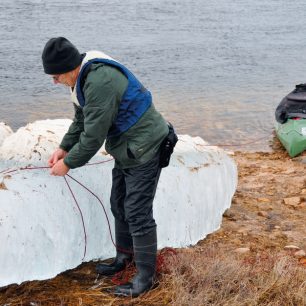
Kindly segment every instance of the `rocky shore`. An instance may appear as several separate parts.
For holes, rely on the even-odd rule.
[[[272,153],[248,153],[236,152],[234,158],[238,165],[239,176],[237,189],[230,208],[224,214],[221,230],[211,235],[210,239],[217,239],[230,244],[234,251],[241,252],[247,252],[270,249],[278,250],[281,252],[290,252],[298,259],[305,259],[306,243],[306,178],[305,173],[306,159],[306,155],[291,159],[283,149],[279,148],[278,150]]]

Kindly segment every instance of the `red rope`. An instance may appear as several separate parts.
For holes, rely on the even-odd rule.
[[[102,207],[105,215],[106,217],[107,222],[110,234],[111,240],[114,246],[116,247],[116,245],[114,241],[112,233],[109,219],[105,208],[102,202],[99,197],[84,185],[80,182],[71,176],[72,175],[66,174],[69,177],[85,189],[90,193],[98,200]]]
[[[111,282],[116,285],[121,285],[127,283],[132,277],[135,273],[136,272],[136,268],[134,262],[135,261],[131,262],[126,266],[124,270],[120,271],[113,275],[112,279],[111,277]]]
[[[11,169],[9,168],[0,172],[0,174],[2,174],[6,175],[10,173],[16,172],[22,170],[30,170],[43,169],[47,169],[51,168],[47,166],[42,166],[40,167],[23,167],[15,169]]]
[[[0,171],[0,174],[7,174],[15,172],[22,170],[31,170],[44,169],[48,169],[52,167],[46,166],[39,166],[31,167],[27,166],[25,167],[24,167],[13,169],[10,168]],[[84,166],[90,166],[104,163],[109,162],[113,160],[113,158],[105,161],[103,161],[92,163],[88,163]]]
[[[168,269],[168,264],[170,260],[172,261],[177,259],[176,254],[177,256],[177,253],[175,249],[166,247],[167,248],[162,249],[157,256],[156,263],[156,273],[159,274],[169,274],[170,272],[169,267]],[[112,283],[116,285],[121,285],[127,283],[132,277],[135,273],[136,272],[136,268],[133,262],[132,262],[128,264],[124,270],[117,273],[111,278]]]
[[[83,215],[82,211],[74,194],[65,176],[64,175],[64,179],[71,194],[77,207],[81,217],[84,235],[84,252],[82,260],[85,258],[87,249],[87,236],[85,224]],[[0,174],[1,174],[5,175],[14,173],[20,171],[27,170],[48,169],[51,167],[47,166],[38,166],[32,167],[26,166],[28,167],[24,167],[13,169],[9,168],[0,172]],[[101,205],[104,211],[107,220],[110,233],[111,239],[115,247],[117,247],[116,246],[114,242],[111,230],[109,219],[106,212],[105,208],[101,200],[100,200],[98,196],[97,196],[85,186],[75,179],[69,175],[67,174],[71,179],[75,181],[92,194],[97,198]],[[114,159],[109,159],[109,160],[87,164],[85,165],[95,165],[104,163],[112,161]]]
[[[121,253],[133,254],[133,252],[119,247],[120,246],[117,246],[113,238],[110,222],[104,205],[101,199],[93,192],[83,184],[79,181],[72,177],[71,175],[67,174],[68,178],[69,177],[85,189],[96,198],[99,202],[104,212],[107,222],[111,239],[112,243],[118,251],[123,252]]]
[[[0,171],[0,175],[1,174],[5,172],[10,170],[10,168]]]
[[[84,221],[83,214],[78,203],[74,194],[65,176],[64,175],[64,179],[67,185],[74,200],[81,216],[82,223],[83,227],[84,235],[84,254],[82,260],[83,261],[86,255],[87,245],[87,235]]]

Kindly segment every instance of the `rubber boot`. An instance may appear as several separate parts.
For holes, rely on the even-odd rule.
[[[116,256],[113,262],[109,264],[101,263],[96,266],[96,272],[101,275],[110,276],[115,274],[125,269],[126,266],[132,261],[133,255],[133,241],[128,229],[128,224],[117,220],[115,220],[115,238],[117,250]]]
[[[124,296],[136,297],[143,293],[147,292],[149,290],[153,287],[155,278],[156,261],[157,251],[157,244],[156,227],[154,230],[145,235],[141,236],[137,236],[133,237],[134,251],[134,257],[137,270],[137,273],[131,282],[115,287],[114,293],[115,295]]]

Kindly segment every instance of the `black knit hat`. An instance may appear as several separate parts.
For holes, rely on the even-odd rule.
[[[70,41],[63,37],[58,37],[56,38],[51,38],[46,44],[43,51],[42,55],[42,59],[44,70],[46,74],[60,74],[68,72],[73,70],[82,63],[82,56],[74,45]]]

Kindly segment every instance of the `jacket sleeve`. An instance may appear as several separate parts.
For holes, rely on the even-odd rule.
[[[75,113],[73,121],[69,128],[67,132],[64,136],[59,147],[66,151],[69,152],[70,150],[79,140],[81,132],[84,130],[84,118],[82,109],[74,104]]]
[[[80,167],[87,163],[96,153],[101,148],[114,119],[116,116],[118,108],[118,96],[112,83],[113,79],[102,73],[102,74],[97,71],[89,73],[83,89],[85,100],[85,105],[83,109],[84,121],[84,129],[80,134],[79,140],[72,148],[64,160],[65,164],[70,168],[75,168]]]

